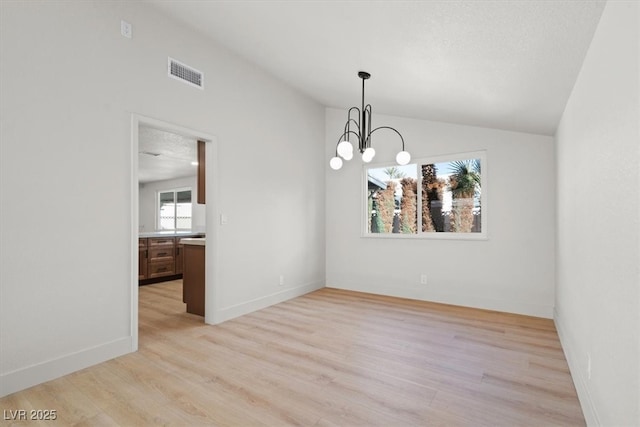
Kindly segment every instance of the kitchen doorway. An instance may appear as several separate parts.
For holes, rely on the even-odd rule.
[[[131,241],[131,323],[132,351],[138,350],[139,318],[139,279],[140,275],[139,238],[141,232],[150,232],[170,228],[172,223],[177,229],[206,234],[206,258],[205,285],[205,323],[214,323],[214,306],[216,259],[216,232],[212,219],[215,218],[216,206],[217,143],[215,137],[199,131],[133,113],[132,118],[131,148],[131,192],[132,196]],[[164,214],[157,215],[154,201],[152,208],[141,207],[141,198],[146,199],[153,198],[156,191],[151,184],[160,180],[169,183],[189,182],[190,178],[186,178],[195,168],[187,159],[192,155],[189,141],[204,141],[206,170],[204,174],[206,204],[200,205],[195,204],[197,183],[192,186],[193,208],[187,215],[178,215],[177,209],[178,203],[166,205],[176,207],[173,218],[168,220]],[[184,188],[176,188],[176,195],[186,195]],[[152,188],[144,189],[145,183]],[[164,156],[165,160],[160,162],[160,156]],[[152,139],[161,143],[151,143]],[[162,197],[169,197],[163,193]]]

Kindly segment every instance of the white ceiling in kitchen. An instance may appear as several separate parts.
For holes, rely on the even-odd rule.
[[[195,175],[198,167],[191,164],[197,160],[197,140],[170,132],[146,126],[139,126],[139,146],[138,153],[139,183],[145,183]]]

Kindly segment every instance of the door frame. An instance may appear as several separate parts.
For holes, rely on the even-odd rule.
[[[143,125],[200,140],[205,141],[206,145],[205,153],[206,165],[205,179],[206,187],[205,223],[206,240],[206,256],[205,263],[207,267],[205,271],[205,323],[215,324],[217,310],[215,297],[217,281],[217,222],[213,220],[216,218],[218,193],[217,140],[215,136],[168,122],[133,113],[131,117],[131,243],[131,270],[130,274],[131,292],[131,317],[130,330],[132,351],[138,351],[138,306],[139,300],[138,267],[139,209],[139,168],[138,164],[139,134],[139,127]]]

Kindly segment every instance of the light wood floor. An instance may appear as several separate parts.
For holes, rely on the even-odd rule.
[[[216,326],[205,325],[200,317],[187,314],[181,300],[181,281],[140,287],[140,351],[0,399],[0,409],[57,409],[57,425],[98,425],[341,426],[419,426],[494,425],[512,426],[585,425],[584,420],[554,325],[549,320],[329,289],[324,289]]]

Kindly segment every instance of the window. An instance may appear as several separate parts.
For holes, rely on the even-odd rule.
[[[162,191],[158,192],[158,230],[171,230],[192,229],[192,214],[191,191],[190,187],[182,189],[178,189]]]
[[[483,172],[486,174],[485,152],[477,152],[417,160],[411,164],[403,166],[389,166],[365,167],[366,192],[365,236],[407,236],[457,238],[486,238],[486,218],[483,218],[483,205],[485,201],[486,191]]]

